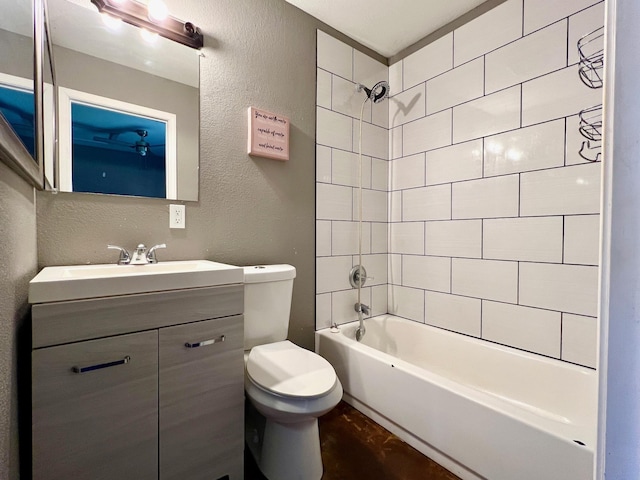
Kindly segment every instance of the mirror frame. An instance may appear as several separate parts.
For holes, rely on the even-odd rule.
[[[45,40],[45,0],[32,0],[32,15],[34,27],[33,43],[34,47],[33,65],[34,77],[34,110],[35,144],[36,158],[34,159],[5,119],[0,114],[0,160],[39,190],[44,190],[45,186],[44,173],[44,141],[43,137],[44,121],[44,112],[43,99],[44,95],[43,76],[43,64]]]

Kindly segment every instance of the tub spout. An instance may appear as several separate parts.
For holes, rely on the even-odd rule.
[[[355,303],[354,308],[356,312],[361,313],[368,316],[370,312],[369,306],[366,305],[361,303]]]
[[[364,336],[366,332],[363,321],[364,319],[364,315],[369,315],[370,311],[369,307],[367,305],[360,303],[355,303],[354,308],[358,314],[359,322],[359,326],[356,330],[356,341],[360,342]]]

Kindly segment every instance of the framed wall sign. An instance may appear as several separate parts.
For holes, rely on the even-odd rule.
[[[277,114],[258,109],[253,107],[249,107],[248,112],[248,154],[278,160],[289,160],[289,142],[290,122],[288,118]]]

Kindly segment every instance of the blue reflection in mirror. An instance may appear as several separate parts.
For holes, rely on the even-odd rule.
[[[159,120],[78,102],[71,102],[72,134],[72,179],[74,192],[84,192],[166,198],[166,123]]]
[[[35,159],[34,122],[34,102],[33,93],[30,91],[4,85],[0,85],[0,112],[11,126],[31,155]]]

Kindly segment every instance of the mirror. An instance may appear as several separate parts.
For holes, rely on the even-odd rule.
[[[49,95],[48,99],[43,99],[42,76],[42,64],[44,29],[43,6],[40,0],[34,2],[9,0],[0,0],[0,4],[3,14],[0,18],[0,53],[2,60],[0,64],[0,159],[36,187],[42,189],[44,185],[42,170],[42,159],[44,151],[42,133],[44,119],[41,114],[43,101],[53,99],[50,95],[52,88],[48,89]],[[34,83],[38,87],[34,98]],[[34,43],[34,34],[37,39]]]
[[[58,94],[59,162],[60,190],[164,198],[196,201],[198,197],[199,141],[199,51],[155,35],[145,41],[141,29],[110,18],[106,22],[89,0],[48,0]]]

